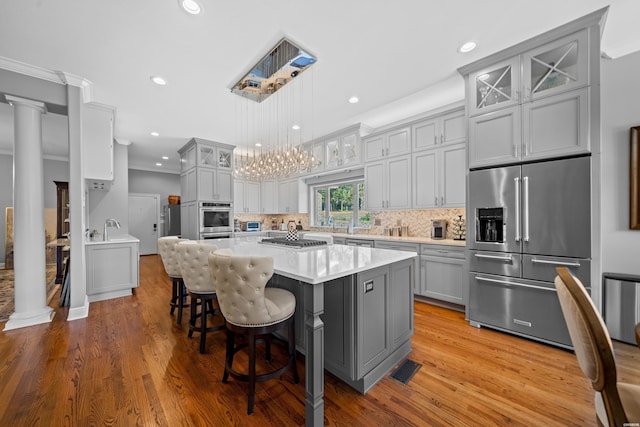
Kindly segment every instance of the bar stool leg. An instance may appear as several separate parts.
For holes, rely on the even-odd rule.
[[[205,353],[206,336],[207,328],[207,316],[208,312],[207,307],[207,301],[205,297],[201,297],[201,311],[200,340],[200,348],[199,350],[201,354]]]
[[[254,412],[255,390],[256,376],[256,338],[254,333],[251,330],[248,335],[249,357],[249,372],[248,407],[248,415],[252,415]]]

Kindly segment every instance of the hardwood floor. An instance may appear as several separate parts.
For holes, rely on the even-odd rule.
[[[169,312],[170,284],[158,256],[143,256],[141,260],[141,283],[134,296],[92,303],[88,319],[66,322],[67,308],[57,308],[53,323],[0,333],[0,426],[36,426],[143,425],[147,426],[304,425],[304,358],[299,358],[300,385],[293,384],[289,372],[281,378],[257,384],[255,415],[246,415],[246,384],[232,380],[227,384],[221,384],[224,359],[224,332],[207,335],[207,355],[198,353],[199,337],[187,338],[187,314],[179,327]],[[471,328],[460,313],[416,301],[412,359],[423,365],[407,386],[386,377],[366,395],[361,395],[329,374],[325,375],[325,424],[340,426],[481,426],[500,425],[543,426],[596,425],[591,387],[579,368],[573,353],[490,330]],[[614,342],[620,380],[640,383],[640,350],[635,346]]]

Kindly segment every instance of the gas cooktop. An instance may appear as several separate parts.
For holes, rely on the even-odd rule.
[[[269,238],[267,239],[262,239],[259,243],[281,246],[285,246],[295,248],[306,248],[322,246],[327,245],[327,242],[322,240],[301,239],[297,240],[288,240],[285,238]]]

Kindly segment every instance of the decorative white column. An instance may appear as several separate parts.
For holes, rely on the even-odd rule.
[[[46,111],[44,103],[6,95],[6,99],[14,108],[14,149],[13,153],[14,171],[14,189],[13,193],[14,207],[14,267],[15,311],[6,323],[4,331],[49,322],[53,319],[55,312],[46,303],[46,247],[44,217],[44,196],[41,118]]]

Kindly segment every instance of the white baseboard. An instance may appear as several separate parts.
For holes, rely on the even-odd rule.
[[[0,269],[4,269],[5,267],[5,263],[0,263]]]
[[[68,314],[67,321],[82,319],[88,317],[89,307],[90,304],[87,296],[85,294],[85,301],[83,306],[78,307],[70,308]]]

